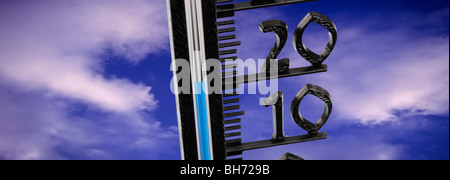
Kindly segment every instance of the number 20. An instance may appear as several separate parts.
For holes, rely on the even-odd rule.
[[[320,68],[322,64],[327,58],[333,50],[336,44],[337,38],[337,29],[333,21],[329,18],[322,14],[312,11],[307,14],[301,21],[298,25],[294,33],[293,42],[292,42],[295,49],[304,59],[311,63],[311,68]],[[261,22],[259,27],[261,31],[265,33],[270,32],[274,32],[276,35],[276,39],[275,44],[268,55],[264,64],[261,68],[261,72],[269,72],[275,70],[271,66],[271,61],[275,61],[275,60],[285,46],[288,37],[287,32],[288,34],[286,23],[280,20],[270,20]],[[302,41],[304,32],[306,28],[311,22],[315,22],[329,31],[329,40],[325,48],[321,53],[322,54],[317,54],[309,49],[304,45]],[[282,72],[288,70],[284,67],[289,66],[289,58],[285,58],[278,61],[278,67],[280,67],[279,71]]]

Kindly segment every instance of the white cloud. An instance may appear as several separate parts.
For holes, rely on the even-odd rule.
[[[404,153],[404,147],[401,145],[395,145],[387,143],[382,140],[375,138],[366,136],[345,134],[340,136],[334,135],[325,140],[288,145],[250,151],[243,153],[246,160],[258,159],[259,160],[278,160],[284,153],[289,152],[299,156],[307,160],[388,160],[401,159],[401,157]]]
[[[164,127],[147,113],[122,114],[108,113],[104,114],[88,110],[82,114],[72,114],[75,109],[84,108],[62,100],[40,95],[40,93],[23,92],[15,88],[0,84],[0,123],[0,159],[128,159],[132,158],[147,159],[160,159],[162,155],[174,153],[179,154],[170,150],[177,149],[178,137],[177,131],[171,127]]]
[[[329,72],[283,79],[279,83],[280,90],[284,92],[285,104],[285,130],[287,137],[306,133],[292,121],[289,112],[289,106],[293,96],[307,83],[317,84],[327,89],[333,98],[333,112],[330,119],[321,131],[329,132],[327,140],[290,145],[245,152],[244,159],[277,159],[288,151],[308,159],[432,159],[429,151],[423,150],[439,138],[429,136],[427,140],[419,140],[412,137],[425,131],[436,132],[430,125],[438,121],[435,117],[425,121],[418,118],[422,115],[441,115],[448,116],[449,106],[449,60],[448,7],[427,15],[398,12],[388,13],[383,12],[360,16],[336,14],[325,14],[335,21],[338,29],[338,44],[326,62]],[[258,23],[266,18],[248,18],[247,27],[237,29],[242,41],[247,43],[240,57],[265,58],[275,39],[273,34],[263,34],[256,30]],[[256,117],[254,112],[260,110],[270,116],[270,110],[254,106],[256,101],[247,97],[241,99],[243,105],[253,106],[244,118],[242,139],[246,142],[271,138],[271,120],[263,115]],[[308,66],[308,62],[304,60],[293,50],[291,42],[292,32],[302,15],[297,21],[290,21],[285,14],[284,19],[290,28],[290,32],[287,44],[278,58],[290,57],[291,67]],[[306,98],[303,104],[312,105],[302,109],[307,115],[317,114],[320,118],[323,108],[322,103],[310,103]],[[305,35],[305,42],[320,41],[325,33],[314,28]],[[312,49],[319,49],[321,42],[311,44]],[[410,152],[412,147],[424,156],[419,158],[415,152]],[[282,19],[283,15],[268,18]],[[449,128],[442,127],[447,133]],[[380,125],[389,122],[388,125]],[[381,126],[369,126],[375,124]]]
[[[426,15],[400,12],[384,13],[378,12],[365,16],[326,14],[335,22],[338,29],[338,42],[333,52],[324,63],[328,65],[328,72],[293,78],[278,84],[287,97],[296,93],[306,83],[317,84],[329,90],[333,98],[334,106],[333,116],[366,124],[376,124],[398,120],[400,111],[402,115],[409,115],[448,114],[449,84],[449,46],[448,27],[444,26],[448,19],[448,8],[444,8]],[[292,33],[304,14],[299,12],[297,18],[275,13],[270,13],[257,17],[265,12],[256,12],[239,25],[238,34],[246,48],[239,51],[238,57],[259,59],[266,57],[275,40],[274,33],[262,33],[257,29],[259,22],[271,19],[283,19],[289,27],[288,41],[278,58],[290,58],[291,68],[310,65],[292,48]],[[328,39],[327,32],[320,26],[314,24],[305,31],[304,42],[312,49],[323,49],[324,45]],[[389,21],[383,20],[390,17]],[[288,85],[284,82],[293,83]]]
[[[68,0],[12,1],[0,1],[0,143],[0,159],[127,159],[131,158],[158,159],[161,154],[165,154],[177,144],[177,134],[172,127],[165,128],[146,111],[157,107],[157,101],[152,93],[149,85],[131,81],[125,78],[106,78],[103,66],[106,62],[101,57],[117,56],[135,65],[144,59],[150,53],[158,53],[168,47],[168,40],[165,2],[160,0],[116,0],[72,1]],[[162,144],[156,148],[152,144]]]
[[[95,1],[44,1],[35,2],[2,2],[0,9],[0,22],[3,26],[0,30],[0,77],[6,79],[33,90],[47,90],[54,94],[90,103],[105,110],[120,112],[128,112],[133,110],[147,108],[151,109],[157,106],[148,86],[131,82],[125,79],[109,78],[102,77],[102,61],[99,57],[106,53],[110,55],[122,56],[131,63],[137,63],[149,53],[155,53],[166,47],[167,32],[165,10],[165,3],[156,0],[110,1],[101,0]]]
[[[449,105],[449,39],[448,35],[439,35],[439,24],[431,24],[437,21],[431,19],[445,19],[448,9],[444,9],[424,17],[406,14],[402,16],[392,16],[398,18],[384,23],[389,27],[379,31],[372,30],[374,24],[383,24],[378,20],[368,20],[369,22],[360,23],[356,26],[348,24],[339,24],[339,37],[337,46],[327,61],[329,72],[311,76],[309,82],[321,85],[330,91],[335,104],[334,109],[339,119],[355,120],[364,124],[378,124],[398,120],[401,116],[439,114],[448,114]],[[414,24],[388,24],[395,22],[403,22],[404,19],[414,19]],[[415,31],[416,27],[421,31]]]
[[[63,119],[61,114],[55,107],[39,98],[34,98],[20,94],[19,99],[4,90],[5,86],[0,86],[2,89],[0,92],[0,107],[3,109],[0,112],[0,138],[0,159],[64,159],[64,157],[54,152],[56,151],[52,148],[58,145],[58,141],[48,137],[52,134],[58,133]]]

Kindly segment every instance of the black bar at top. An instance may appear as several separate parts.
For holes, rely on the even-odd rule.
[[[217,6],[217,12],[222,12],[237,11],[253,9],[260,8],[275,6],[290,4],[307,2],[316,1],[318,0],[251,0],[253,1],[242,2],[230,4],[220,5]]]

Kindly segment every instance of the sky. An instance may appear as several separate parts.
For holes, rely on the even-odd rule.
[[[172,74],[166,4],[164,0],[85,0],[81,1],[65,0],[1,0],[0,5],[0,159],[68,159],[72,160],[129,159],[175,160],[181,159],[176,115],[175,98],[170,89]],[[285,120],[285,130],[287,137],[306,133],[294,123],[289,114],[290,101],[305,84],[316,84],[328,90],[333,98],[333,111],[331,117],[321,130],[328,133],[328,138],[323,140],[243,152],[244,159],[277,159],[287,151],[307,159],[367,159],[404,160],[449,159],[449,1],[437,0],[425,1],[397,0],[391,1],[323,0],[307,3],[240,12],[236,13],[236,33],[243,46],[237,50],[241,59],[264,59],[272,46],[275,38],[273,34],[260,32],[258,28],[260,22],[271,19],[282,19],[289,27],[288,42],[278,58],[290,58],[291,68],[308,66],[308,62],[302,59],[291,45],[292,36],[296,26],[309,11],[319,12],[331,18],[336,24],[338,31],[338,42],[332,53],[324,63],[328,65],[328,72],[303,76],[279,79],[279,90],[284,92]],[[259,105],[259,99],[270,94],[240,95],[242,108],[247,112],[242,118],[242,140],[246,142],[271,138],[272,130],[271,109]],[[311,23],[304,35],[304,44],[319,53],[327,42],[327,31]],[[301,113],[312,121],[319,118],[323,109],[322,101],[308,95],[300,106]]]

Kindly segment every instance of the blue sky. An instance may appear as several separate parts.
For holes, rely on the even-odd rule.
[[[165,2],[161,0],[98,0],[92,1],[48,0],[28,1],[1,0],[0,5],[0,159],[180,159],[175,103],[175,99],[170,90],[171,79],[169,38]],[[317,84],[327,89],[332,94],[334,105],[333,114],[322,130],[328,132],[328,140],[303,143],[245,152],[244,159],[277,159],[287,151],[308,159],[449,159],[449,1],[436,0],[428,1],[384,0],[375,2],[351,0],[336,1],[322,0],[320,1],[237,13],[237,35],[245,48],[238,49],[238,56],[243,59],[252,58],[265,58],[274,41],[274,35],[261,33],[257,27],[262,20],[281,19],[288,25],[290,34],[287,44],[279,58],[291,58],[291,68],[308,65],[293,49],[291,43],[292,34],[299,21],[310,11],[316,11],[326,15],[334,21],[338,29],[338,44],[326,62],[330,71],[324,73],[279,80],[279,89],[284,92],[285,104],[285,134],[291,136],[305,133],[291,119],[288,113],[290,102],[297,92],[307,83]],[[241,95],[242,108],[246,110],[242,125],[244,141],[269,139],[272,132],[271,109],[258,105],[259,99],[269,95]],[[318,26],[310,26],[305,33],[305,43],[314,50],[319,51],[327,41],[327,33]],[[323,108],[320,100],[307,96],[300,111],[309,119],[317,119]]]

